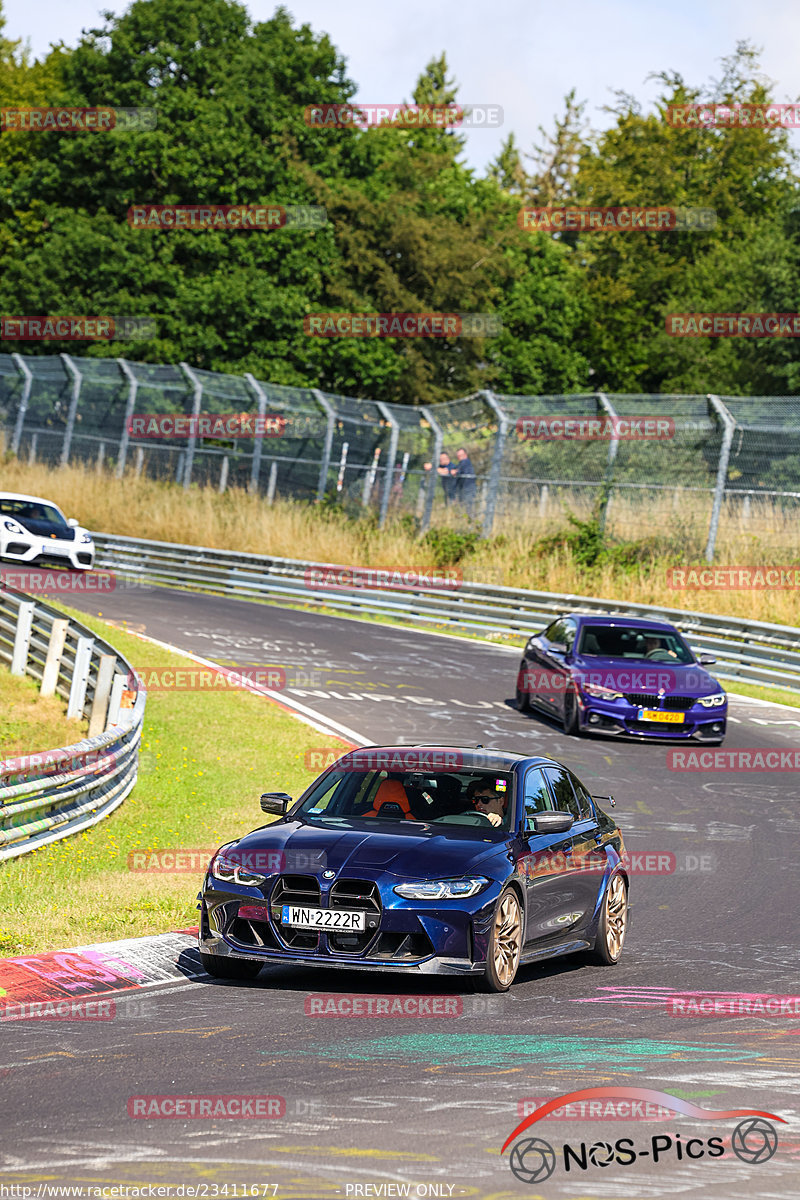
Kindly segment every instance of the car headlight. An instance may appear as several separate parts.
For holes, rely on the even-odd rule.
[[[726,701],[727,697],[725,693],[721,692],[713,695],[698,698],[697,703],[706,708],[710,708],[722,706]]]
[[[423,900],[433,900],[467,898],[475,895],[489,885],[490,880],[485,877],[475,877],[458,879],[427,881],[418,881],[400,884],[394,888],[395,893],[406,899]]]
[[[266,881],[266,876],[249,870],[236,860],[219,851],[212,860],[209,869],[212,876],[223,882],[232,882],[246,886],[258,885]]]
[[[90,534],[84,532],[80,539],[81,543],[88,544],[92,542],[92,538]]]
[[[607,700],[623,699],[623,693],[595,684],[582,683],[581,686],[582,690],[588,695],[595,698]]]
[[[26,531],[16,522],[12,520],[6,519],[4,522],[5,529],[16,535],[20,535],[25,536]]]

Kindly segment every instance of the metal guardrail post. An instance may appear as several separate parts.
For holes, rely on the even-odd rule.
[[[253,457],[249,487],[248,491],[252,494],[257,493],[259,484],[263,447],[263,437],[256,437],[254,440]],[[264,418],[266,414],[268,401],[263,388],[251,373],[247,372],[243,375],[247,385],[257,400],[257,408],[259,417]]]
[[[599,392],[596,394],[599,407],[604,410],[611,420],[614,431],[610,441],[605,476],[600,494],[597,512],[599,528],[602,534],[605,528],[608,507],[610,502],[616,460],[619,447],[618,426],[617,427],[618,415],[605,393]]]
[[[489,474],[486,504],[482,533],[484,537],[488,537],[491,533],[493,527],[503,458],[509,422],[509,418],[493,393],[488,390],[481,390],[479,394],[485,399],[496,416],[498,421],[498,428],[493,456]]]
[[[22,356],[14,352],[11,357],[17,369],[23,376],[24,382],[10,448],[11,452],[16,455],[18,453],[34,377]]]
[[[322,501],[325,495],[332,448],[336,416],[335,410],[332,404],[322,393],[319,389],[312,388],[311,391],[317,402],[326,414],[326,430],[323,447],[317,491],[317,500]]]
[[[380,507],[379,527],[383,529],[386,521],[392,486],[394,469],[397,454],[399,439],[399,423],[391,413],[386,403],[377,401],[376,406],[390,425],[390,441],[385,469],[386,473]]]
[[[19,604],[10,670],[10,674],[20,676],[25,674],[30,645],[35,602],[26,601]]]
[[[73,379],[72,393],[68,413],[60,460],[60,465],[67,465],[69,459],[78,403],[82,382],[81,373],[70,356],[64,352],[59,355]]]
[[[40,689],[40,696],[49,696],[55,694],[64,647],[70,622],[66,619],[56,619],[52,624]]]
[[[188,437],[183,461],[182,482],[184,490],[188,490],[190,486],[197,436],[194,426]],[[186,377],[194,388],[192,415],[196,420],[200,414],[203,390],[202,384],[190,366],[184,362],[180,362],[180,367]]]
[[[707,544],[705,550],[705,558],[708,563],[713,561],[720,517],[726,486],[730,452],[737,422],[717,395],[708,394],[707,399],[711,412],[722,421],[724,430],[718,466]]]
[[[125,467],[130,436],[129,431],[129,425],[135,410],[135,405],[138,388],[138,381],[129,364],[124,359],[118,358],[116,362],[121,372],[128,380],[129,386],[119,447],[118,458],[115,474],[116,478],[121,478]]]
[[[437,470],[439,458],[442,452],[444,439],[443,431],[428,406],[421,406],[420,411],[430,425],[434,435],[434,446],[431,461],[432,463],[421,523],[421,532],[427,531],[430,525],[436,485],[439,476]]]
[[[79,636],[76,651],[67,712],[67,718],[81,718],[83,710],[91,667],[91,660],[94,643],[94,638]]]

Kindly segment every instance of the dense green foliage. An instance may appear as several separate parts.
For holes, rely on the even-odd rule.
[[[797,390],[798,359],[794,340],[674,339],[664,333],[665,315],[675,311],[797,311],[797,185],[785,133],[773,130],[673,130],[662,117],[666,104],[694,100],[757,101],[769,98],[752,49],[741,45],[726,64],[721,81],[704,90],[664,74],[657,112],[642,113],[632,97],[621,97],[610,129],[595,135],[583,126],[582,107],[570,93],[563,117],[533,156],[522,155],[512,134],[483,179],[463,163],[463,140],[455,130],[312,128],[303,121],[306,105],[349,102],[356,90],[339,49],[279,8],[271,19],[255,24],[234,0],[136,0],[125,14],[86,34],[77,47],[53,49],[43,62],[31,62],[0,33],[0,106],[37,104],[143,106],[158,110],[154,131],[67,134],[4,132],[0,139],[0,312],[7,314],[150,314],[157,319],[158,337],[147,341],[92,345],[86,352],[256,374],[265,379],[408,403],[437,401],[488,387],[529,394],[591,390],[783,393]],[[710,205],[720,218],[711,232],[547,234],[517,228],[521,203]],[[131,204],[266,203],[325,205],[329,223],[321,229],[236,232],[132,229],[125,218]],[[492,312],[501,316],[504,332],[493,338],[320,338],[303,333],[303,316],[318,311],[421,312]],[[410,96],[417,103],[449,102],[458,97],[443,55],[429,61]],[[73,344],[25,343],[24,353],[84,352]]]

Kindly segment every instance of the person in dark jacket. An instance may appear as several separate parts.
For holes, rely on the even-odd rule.
[[[474,468],[464,447],[460,447],[457,451],[458,464],[451,467],[451,472],[455,485],[455,500],[464,506],[470,516],[472,515],[476,497],[476,478]]]
[[[455,497],[458,482],[455,476],[458,469],[456,465],[452,463],[448,453],[442,452],[439,457],[439,464],[437,468],[442,484],[446,505]],[[432,462],[423,463],[425,472],[432,470]]]

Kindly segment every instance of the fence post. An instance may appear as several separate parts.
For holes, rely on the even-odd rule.
[[[78,636],[74,668],[68,703],[67,717],[80,719],[82,715],[91,666],[91,657],[95,639],[91,637],[84,637]]]
[[[188,490],[190,486],[197,437],[196,430],[196,420],[200,414],[203,388],[201,383],[190,366],[184,362],[180,362],[180,367],[186,377],[194,388],[192,415],[195,419],[192,425],[186,446],[182,482],[184,490]]]
[[[23,375],[24,383],[10,448],[13,454],[18,454],[26,414],[32,386],[33,378],[31,371],[21,355],[15,353],[10,356],[19,372]]]
[[[28,456],[28,464],[33,465],[36,461],[38,433],[34,432],[31,437]]]
[[[723,424],[724,431],[718,464],[712,511],[705,554],[706,562],[713,561],[721,511],[726,485],[731,446],[736,427],[736,420],[717,395],[707,394],[707,400],[711,411]]]
[[[11,674],[20,676],[25,674],[31,638],[32,624],[35,607],[35,603],[31,601],[22,601],[19,605],[10,672]]]
[[[343,488],[344,478],[349,447],[349,442],[345,441],[342,444],[339,467],[337,477],[337,493],[341,492]]]
[[[117,661],[116,655],[110,654],[100,655],[88,731],[88,738],[96,736],[104,731],[109,703],[110,694]]]
[[[253,457],[249,490],[251,494],[257,493],[259,484],[263,446],[263,437],[256,437],[254,440]],[[251,373],[247,372],[244,376],[247,385],[256,397],[259,417],[264,418],[267,410],[267,396],[260,384]]]
[[[619,447],[618,426],[618,416],[607,396],[599,391],[596,395],[598,405],[608,416],[612,422],[613,433],[610,441],[604,480],[601,489],[597,511],[598,526],[601,534],[604,532],[613,483],[615,464]]]
[[[76,416],[77,407],[82,383],[82,377],[77,367],[69,355],[61,352],[60,356],[66,368],[72,376],[73,384],[60,460],[60,465],[67,465],[69,458]]]
[[[219,484],[218,489],[220,494],[224,494],[226,490],[229,474],[229,459],[227,455],[224,455],[222,461]]]
[[[384,486],[380,506],[379,528],[383,528],[386,520],[391,492],[393,472],[397,454],[399,439],[399,423],[393,415],[385,402],[376,401],[376,405],[391,427],[390,440],[385,470]]]
[[[362,498],[362,507],[367,507],[369,503],[377,474],[379,461],[381,453],[381,446],[375,448],[372,462],[365,476]]]
[[[277,479],[277,471],[278,465],[277,460],[273,459],[271,463],[268,483],[266,500],[269,505],[273,504],[275,495]]]
[[[498,428],[492,462],[490,469],[482,534],[485,538],[490,535],[493,526],[502,467],[502,463],[509,424],[509,419],[494,394],[488,390],[481,390],[479,394],[485,399],[496,416],[498,421]]]
[[[129,386],[120,440],[117,464],[115,474],[116,478],[122,478],[126,461],[130,436],[129,425],[134,412],[138,386],[138,381],[129,364],[124,359],[117,359],[117,365],[122,373],[128,380]]]
[[[442,452],[444,439],[442,428],[432,414],[431,409],[427,406],[421,406],[420,411],[431,427],[434,434],[434,446],[432,456],[432,463],[421,523],[421,532],[425,532],[429,528],[433,506],[436,484],[439,477],[437,470],[439,457]]]
[[[40,690],[40,696],[49,696],[54,694],[57,686],[59,671],[69,624],[68,619],[57,619],[53,621],[50,635]]]
[[[335,411],[333,405],[322,393],[319,389],[313,388],[310,390],[318,403],[323,409],[326,415],[326,430],[320,467],[317,491],[317,500],[322,502],[327,486],[327,478],[329,469],[335,425]]]

